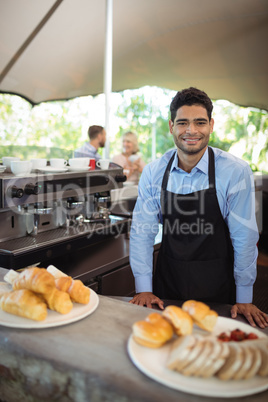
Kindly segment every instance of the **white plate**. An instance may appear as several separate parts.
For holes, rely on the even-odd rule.
[[[25,318],[13,315],[0,310],[0,324],[7,327],[29,329],[39,329],[44,328],[55,327],[64,325],[72,323],[80,320],[91,314],[95,311],[98,306],[99,302],[99,298],[97,294],[90,288],[90,302],[86,305],[74,303],[73,308],[70,313],[66,314],[60,314],[54,311],[48,310],[47,318],[43,321],[35,321]]]
[[[68,167],[68,170],[71,171],[86,171],[90,170],[90,166],[88,166],[86,167],[79,168],[73,167]]]
[[[246,380],[237,380],[223,381],[214,377],[206,379],[197,377],[187,377],[166,368],[166,363],[171,345],[167,344],[159,349],[153,349],[141,346],[135,342],[131,336],[128,342],[128,352],[131,359],[137,368],[149,377],[162,384],[171,388],[193,394],[214,397],[222,397],[227,398],[240,397],[257,393],[268,389],[268,383],[267,378],[256,376],[254,378]],[[228,318],[218,317],[217,323],[213,332],[216,335],[224,331],[232,330],[239,328],[247,333],[252,332],[256,333],[260,337],[266,337],[263,333],[246,324]],[[194,332],[200,332],[195,329]],[[203,330],[201,333],[204,334]]]
[[[2,165],[0,165],[0,172],[4,172],[6,170],[6,166]]]
[[[56,168],[49,166],[42,168],[35,169],[41,171],[41,172],[50,173],[59,173],[67,171],[69,169],[66,167],[62,168],[58,168],[54,167]]]

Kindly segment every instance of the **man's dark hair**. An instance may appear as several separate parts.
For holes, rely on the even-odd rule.
[[[102,132],[104,128],[102,126],[94,125],[92,126],[90,126],[88,130],[88,135],[90,140],[94,139],[96,138],[98,134]]]
[[[203,106],[207,111],[209,120],[210,122],[213,108],[213,104],[211,100],[206,93],[194,87],[191,87],[178,92],[177,92],[170,105],[171,119],[173,123],[178,109],[184,105],[188,106],[197,105]]]

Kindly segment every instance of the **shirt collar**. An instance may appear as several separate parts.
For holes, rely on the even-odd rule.
[[[204,154],[198,163],[192,170],[192,172],[196,172],[194,171],[199,170],[202,172],[206,174],[208,174],[208,148],[207,148]],[[180,171],[183,172],[178,166],[178,155],[176,151],[174,159],[171,166],[171,171],[173,171],[175,169]]]
[[[90,150],[95,154],[97,153],[97,149],[92,145],[93,144],[87,143]]]

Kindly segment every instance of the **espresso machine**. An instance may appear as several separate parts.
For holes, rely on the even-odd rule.
[[[128,217],[111,215],[111,190],[122,188],[126,178],[123,174],[123,168],[111,162],[108,170],[99,169],[84,171],[67,171],[63,173],[34,172],[22,177],[15,176],[11,173],[0,173],[0,267],[18,269],[68,254],[86,246],[100,242],[102,239],[129,231],[130,221]]]

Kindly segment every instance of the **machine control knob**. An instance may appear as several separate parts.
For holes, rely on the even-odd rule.
[[[21,198],[24,194],[24,192],[22,188],[19,188],[15,186],[12,186],[10,189],[10,194],[12,198]]]
[[[125,182],[127,180],[127,176],[125,175],[116,175],[115,177],[115,181],[118,182]]]
[[[31,183],[28,184],[27,183],[24,189],[24,193],[28,195],[35,194],[33,195],[37,195],[39,193],[39,189],[38,185]]]

